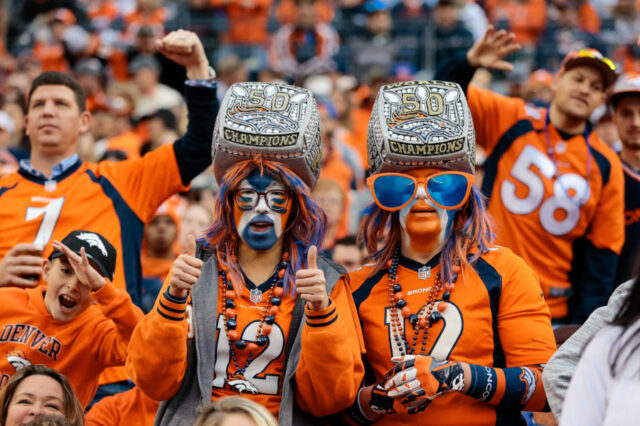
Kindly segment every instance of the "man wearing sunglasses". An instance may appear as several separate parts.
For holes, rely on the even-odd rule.
[[[513,43],[513,34],[489,28],[484,38],[479,41],[463,56],[458,56],[443,64],[436,73],[436,78],[458,82],[466,91],[479,142],[488,154],[481,191],[489,198],[488,210],[496,224],[497,243],[510,248],[524,259],[539,275],[546,300],[556,323],[581,323],[597,307],[605,304],[613,289],[618,259],[624,240],[623,205],[623,175],[619,158],[592,131],[588,121],[591,114],[605,100],[605,91],[616,79],[615,65],[594,49],[572,51],[566,56],[552,82],[553,98],[548,109],[525,104],[521,99],[504,97],[468,84],[478,66],[508,71],[513,67],[502,58],[519,49],[519,45]]]
[[[361,340],[345,270],[317,255],[317,249],[324,237],[326,216],[310,196],[318,177],[322,158],[318,112],[312,92],[291,86],[260,83],[236,83],[226,93],[214,128],[213,155],[214,172],[220,187],[213,206],[213,222],[197,251],[195,241],[191,240],[186,253],[178,257],[153,309],[143,320],[131,340],[127,365],[136,384],[151,398],[162,401],[155,420],[158,425],[193,424],[197,415],[197,407],[219,398],[240,394],[266,407],[283,425],[313,425],[313,416],[327,416],[346,408],[355,397],[364,373],[361,357]]]
[[[360,233],[373,262],[351,274],[351,286],[365,341],[366,360],[371,372],[348,413],[353,420],[363,424],[374,421],[382,425],[436,424],[441,426],[467,424],[482,425],[521,424],[520,410],[542,410],[546,401],[541,379],[542,366],[555,351],[549,311],[542,297],[538,279],[529,266],[509,249],[493,245],[493,231],[479,189],[474,187],[475,133],[466,100],[460,87],[454,83],[437,81],[386,84],[378,94],[369,125],[368,150],[371,176],[367,182],[375,201],[365,212]],[[379,239],[384,238],[384,246],[379,250]]]

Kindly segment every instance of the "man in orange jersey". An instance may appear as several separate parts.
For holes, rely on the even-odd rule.
[[[544,365],[556,349],[549,315],[536,274],[508,248],[495,246],[489,219],[479,190],[474,185],[475,133],[464,93],[456,83],[435,81],[386,84],[378,94],[369,126],[368,147],[371,177],[367,181],[375,202],[366,211],[361,227],[361,235],[373,262],[350,275],[354,301],[360,318],[370,373],[353,406],[347,412],[355,422],[386,425],[429,424],[444,426],[465,424],[477,426],[522,424],[521,410],[542,411],[546,402],[541,376]],[[377,243],[382,236],[386,240],[381,251]]]
[[[90,403],[98,386],[98,378],[103,368],[124,363],[130,336],[139,320],[143,317],[141,310],[132,303],[125,290],[116,288],[112,283],[116,262],[116,249],[100,234],[88,231],[77,231],[70,232],[61,242],[53,241],[54,250],[44,264],[42,272],[48,288],[39,287],[27,289],[8,287],[0,289],[0,297],[5,301],[0,317],[0,387],[4,385],[14,373],[28,364],[44,364],[64,374],[70,381],[84,408]]]
[[[216,124],[213,147],[214,169],[220,188],[215,200],[212,225],[197,252],[193,237],[187,249],[175,262],[154,307],[135,330],[129,348],[127,370],[138,387],[151,398],[166,401],[160,406],[156,420],[157,425],[193,424],[197,416],[197,407],[222,397],[240,394],[264,406],[285,425],[313,424],[313,417],[328,416],[346,408],[355,397],[364,372],[361,360],[361,340],[345,270],[317,255],[317,247],[322,243],[326,217],[310,195],[318,176],[322,157],[318,113],[314,98],[308,90],[286,85],[262,83],[236,83],[226,92]]]
[[[50,252],[52,239],[60,239],[72,229],[79,228],[99,231],[118,248],[118,257],[114,282],[118,288],[126,288],[135,302],[139,302],[141,273],[139,257],[144,225],[168,196],[186,188],[190,180],[210,164],[208,153],[216,110],[215,82],[210,81],[210,69],[201,44],[195,34],[179,30],[158,41],[158,49],[175,61],[187,67],[190,80],[186,82],[185,92],[190,112],[190,121],[187,134],[172,145],[157,150],[138,161],[93,164],[81,163],[76,154],[78,136],[89,128],[90,113],[84,110],[84,93],[76,82],[65,75],[45,72],[34,81],[29,96],[29,109],[25,122],[32,147],[30,160],[21,162],[20,171],[0,179],[0,286],[14,285],[28,287],[37,285],[38,281],[25,278],[39,273],[42,258],[31,253]]]
[[[509,70],[512,66],[501,59],[520,47],[513,43],[513,34],[491,28],[465,55],[459,55],[442,65],[435,78],[457,82],[466,90],[479,142],[487,153],[482,191],[489,198],[488,210],[496,223],[497,243],[510,248],[527,262],[539,275],[545,297],[555,322],[582,323],[594,309],[605,304],[613,289],[618,259],[624,240],[624,183],[620,159],[592,130],[588,120],[593,111],[605,100],[605,90],[617,79],[615,64],[593,49],[569,52],[552,82],[553,97],[549,109],[526,104],[522,99],[504,97],[468,84],[478,66]]]
[[[136,305],[141,301],[141,271],[140,256],[144,226],[151,218],[161,203],[172,194],[186,189],[190,181],[210,164],[210,143],[217,106],[216,89],[202,45],[194,33],[178,30],[157,41],[157,48],[169,58],[186,67],[189,79],[184,86],[190,117],[187,133],[173,144],[162,147],[137,160],[94,164],[81,162],[76,153],[79,135],[88,129],[91,117],[85,109],[84,93],[76,81],[61,73],[43,73],[34,80],[29,96],[28,113],[25,119],[26,131],[32,146],[30,160],[22,162],[18,171],[0,179],[0,286],[37,286],[43,260],[40,255],[50,253],[52,239],[61,239],[71,230],[80,228],[101,233],[115,246],[118,252],[113,282],[117,288],[126,289]],[[126,380],[123,372],[104,377],[104,384]]]

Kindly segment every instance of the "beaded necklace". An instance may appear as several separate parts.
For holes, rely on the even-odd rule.
[[[397,248],[391,260],[388,261],[389,295],[389,304],[391,316],[391,326],[395,342],[401,355],[402,356],[416,354],[416,347],[419,336],[422,332],[422,343],[419,354],[427,356],[427,345],[428,332],[434,323],[442,319],[441,313],[445,310],[450,299],[450,292],[455,284],[442,285],[440,273],[437,274],[434,283],[430,289],[425,302],[420,308],[416,314],[412,314],[404,298],[402,287],[397,281],[397,271],[400,253],[399,248]],[[402,325],[406,318],[413,327],[413,333],[411,345],[408,341]],[[460,270],[460,266],[454,265],[452,269],[454,273],[453,279],[454,283]],[[441,301],[435,306],[441,292],[446,287]]]
[[[268,290],[260,321],[254,342],[243,339],[236,329],[237,323],[236,300],[238,296],[233,287],[232,283],[227,281],[226,271],[220,270],[222,297],[225,317],[224,326],[225,332],[229,346],[229,353],[236,369],[235,373],[228,375],[227,384],[241,392],[239,388],[229,383],[240,378],[244,379],[244,373],[256,354],[259,348],[264,346],[269,342],[267,337],[271,332],[284,293],[283,282],[284,273],[288,265],[288,253],[284,253],[282,261],[277,265],[271,280],[271,284]],[[249,352],[244,366],[240,369],[236,350],[242,350],[247,349]]]

